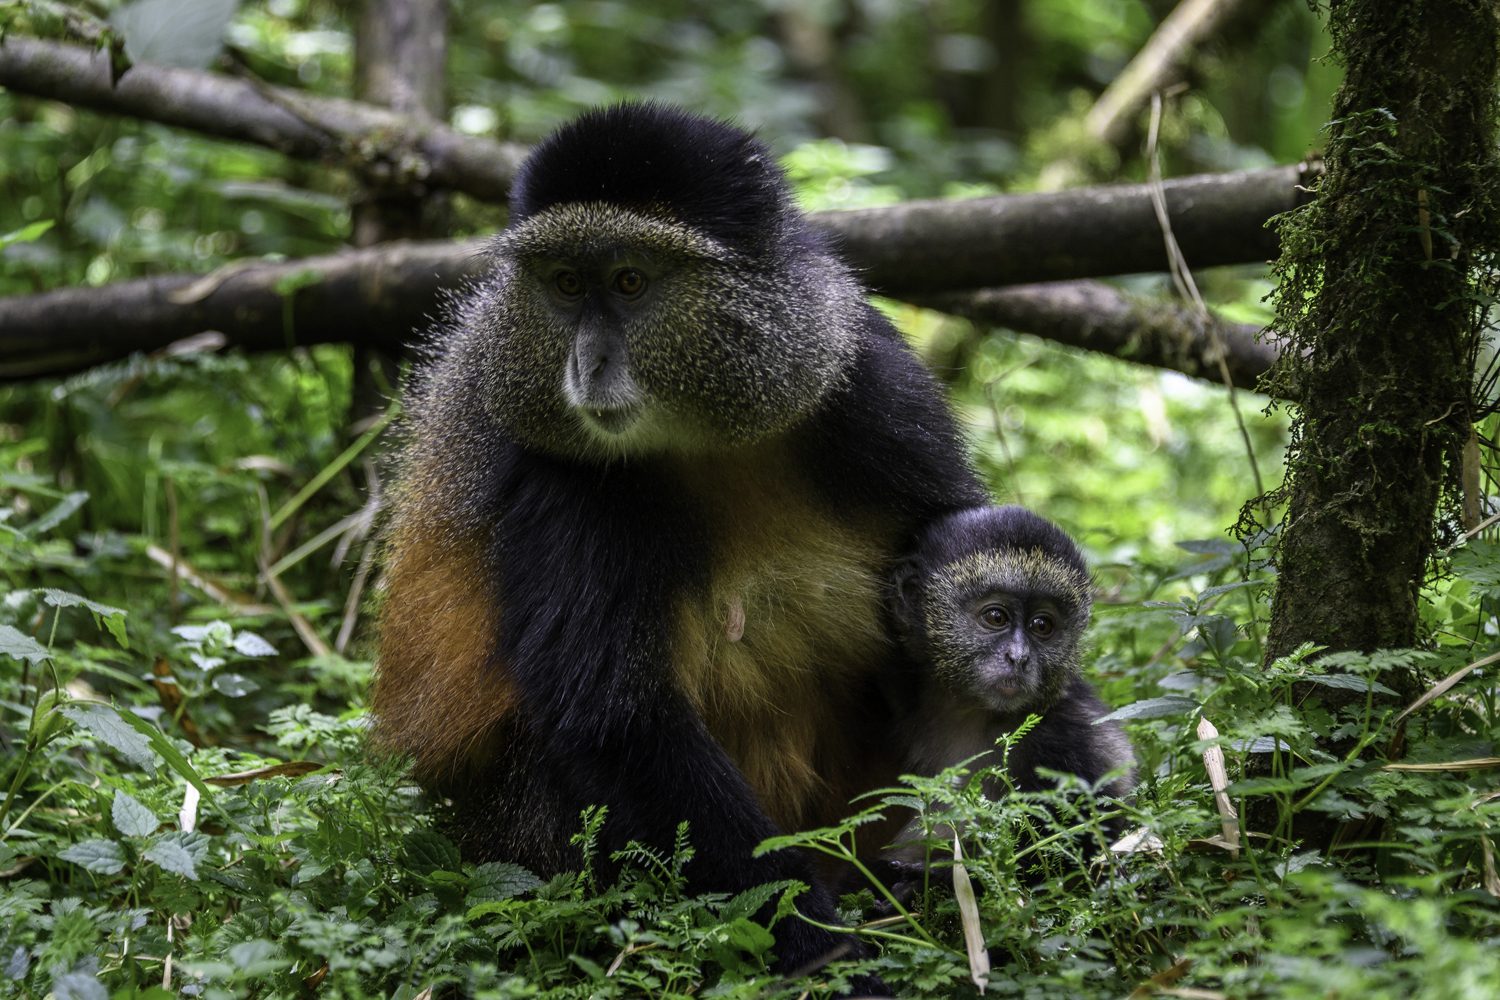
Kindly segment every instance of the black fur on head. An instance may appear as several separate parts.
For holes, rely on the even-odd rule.
[[[727,246],[751,256],[761,256],[786,237],[785,229],[767,223],[798,224],[788,185],[770,150],[748,133],[732,125],[654,102],[622,104],[591,110],[543,140],[521,166],[513,186],[511,201],[512,225],[554,206],[572,203],[603,202],[652,214],[662,214],[704,232]]]
[[[978,550],[1039,550],[1073,570],[1085,581],[1090,576],[1087,564],[1077,545],[1067,533],[1053,523],[1019,505],[1006,505],[962,510],[934,522],[926,528],[915,549],[932,568],[948,565]]]
[[[906,631],[913,627],[920,613],[921,585],[939,571],[979,552],[1040,551],[1075,578],[1080,592],[1086,595],[1092,575],[1075,541],[1060,527],[1019,505],[968,507],[931,522],[919,535],[915,544],[896,569],[890,599],[899,630]]]

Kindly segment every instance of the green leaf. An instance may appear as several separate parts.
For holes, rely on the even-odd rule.
[[[432,830],[418,828],[407,834],[404,842],[406,863],[414,871],[424,874],[436,870],[457,871],[461,866],[458,850],[451,840]]]
[[[149,721],[127,711],[118,713],[124,721],[145,737],[153,750],[165,760],[169,767],[194,786],[205,799],[211,795],[210,788],[178,748],[174,741]]]
[[[263,976],[281,971],[289,964],[287,960],[281,957],[278,946],[273,942],[265,939],[258,938],[237,943],[229,948],[227,957],[241,980],[250,977]]]
[[[235,698],[242,697],[260,689],[260,685],[248,678],[236,673],[214,674],[212,681],[212,685],[215,690],[228,697]]]
[[[1304,675],[1300,680],[1326,687],[1363,692],[1373,691],[1380,694],[1395,696],[1396,692],[1377,681],[1353,674],[1317,674],[1313,675]]]
[[[28,225],[0,236],[0,250],[15,244],[35,241],[51,229],[55,225],[55,220],[42,220]]]
[[[1196,598],[1200,604],[1219,596],[1241,589],[1266,586],[1270,581],[1262,579],[1255,579],[1235,582],[1209,587],[1199,593]]]
[[[1112,720],[1147,719],[1185,714],[1196,710],[1199,704],[1196,700],[1179,696],[1168,695],[1131,703],[1095,720],[1095,725]]]
[[[52,996],[57,1000],[109,1000],[109,992],[92,971],[76,970],[57,975],[52,982]]]
[[[88,492],[79,491],[70,493],[46,512],[22,529],[24,534],[28,537],[34,538],[46,533],[59,525],[82,507],[89,498]]]
[[[92,733],[97,739],[116,750],[132,763],[148,771],[154,771],[157,761],[148,739],[131,726],[125,723],[121,713],[112,706],[100,703],[75,701],[59,708],[60,712],[76,724]]]
[[[1310,765],[1296,770],[1289,775],[1247,779],[1231,783],[1227,790],[1233,796],[1247,796],[1292,791],[1314,785],[1330,774],[1346,769],[1346,765],[1339,763]]]
[[[143,857],[170,872],[181,875],[193,881],[198,879],[195,861],[193,855],[179,843],[171,839],[156,840],[144,853]]]
[[[741,918],[751,918],[775,896],[780,892],[791,887],[794,883],[787,881],[777,881],[756,886],[741,892],[726,903],[721,912],[721,919],[730,920]]]
[[[539,888],[544,883],[528,870],[516,864],[504,862],[492,862],[478,865],[469,883],[468,902],[473,903],[492,900],[504,900]]]
[[[124,627],[125,610],[100,603],[66,591],[48,588],[40,591],[45,603],[55,608],[83,607],[92,612],[95,617],[110,633],[124,650],[129,648],[128,639]]]
[[[116,791],[112,808],[112,817],[115,828],[123,835],[129,837],[145,837],[154,834],[159,824],[157,817],[144,805],[124,791]]]
[[[262,637],[252,632],[242,631],[235,635],[232,645],[236,652],[245,657],[265,657],[277,655],[276,649]]]
[[[89,871],[98,874],[115,874],[122,870],[125,864],[124,854],[119,843],[113,840],[95,839],[74,844],[57,854],[60,859],[77,864]]]
[[[0,625],[0,653],[16,659],[28,661],[35,664],[47,659],[50,654],[46,648],[30,637],[9,625]]]
[[[46,588],[39,591],[45,603],[56,608],[83,607],[102,617],[124,617],[126,610],[100,603],[70,592],[52,588]]]
[[[193,69],[205,69],[221,50],[224,33],[238,6],[238,0],[137,0],[111,13],[110,22],[123,36],[126,53],[133,63],[149,63]]]

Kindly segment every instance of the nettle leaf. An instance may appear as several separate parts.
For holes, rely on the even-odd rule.
[[[229,646],[233,640],[233,630],[229,624],[219,619],[204,625],[183,625],[172,628],[172,633],[182,638],[187,645],[215,647],[214,648]]]
[[[457,871],[461,866],[458,850],[451,840],[432,830],[418,828],[406,835],[404,843],[406,864],[414,871],[424,874],[437,870]]]
[[[91,872],[109,875],[116,874],[124,868],[125,858],[120,844],[114,840],[102,839],[94,839],[72,845],[57,854],[57,858],[77,864]]]
[[[1316,675],[1305,675],[1298,679],[1311,683],[1327,687],[1355,691],[1363,693],[1373,691],[1380,694],[1394,696],[1396,692],[1377,681],[1354,674],[1318,674]]]
[[[120,718],[144,737],[155,752],[167,763],[169,767],[194,786],[205,799],[210,796],[211,790],[172,739],[149,721],[128,711],[118,713]]]
[[[170,834],[152,843],[142,855],[145,859],[154,863],[165,870],[185,877],[194,881],[198,879],[195,856],[177,839]]]
[[[50,654],[47,649],[35,640],[9,625],[0,625],[0,653],[21,660],[36,664],[48,658]]]
[[[39,591],[45,603],[50,606],[60,608],[83,607],[102,617],[125,616],[126,610],[100,603],[70,592],[52,588],[44,588]]]
[[[58,1000],[108,1000],[109,992],[93,972],[76,970],[57,975],[52,984],[52,995]]]
[[[1222,657],[1227,655],[1239,638],[1235,621],[1227,616],[1213,615],[1199,621],[1197,628],[1199,636],[1207,647],[1217,656]]]
[[[221,49],[224,33],[238,6],[238,0],[137,0],[111,14],[110,21],[123,37],[126,53],[134,64],[144,62],[192,69],[203,69],[211,63]]]
[[[266,657],[276,655],[277,651],[272,645],[259,635],[248,631],[240,631],[234,637],[232,645],[236,652],[245,657]]]
[[[1253,579],[1234,582],[1210,587],[1200,592],[1197,596],[1197,600],[1200,604],[1220,596],[1237,590],[1268,585],[1270,581],[1263,579]]]
[[[261,689],[255,681],[236,673],[226,673],[213,675],[212,685],[215,690],[228,697],[235,698],[242,697]]]
[[[155,771],[157,761],[149,740],[121,717],[121,713],[111,706],[89,702],[73,702],[58,708],[60,712],[76,724],[92,733],[97,739],[120,753],[132,763],[148,771]]]
[[[1196,700],[1179,696],[1168,695],[1131,703],[1095,720],[1095,725],[1112,720],[1149,719],[1184,714],[1195,711],[1199,705]]]
[[[126,792],[117,791],[112,805],[112,818],[116,829],[123,835],[129,837],[148,837],[155,832],[159,824],[157,817],[146,807]]]
[[[538,889],[544,884],[530,871],[516,864],[504,862],[493,862],[479,865],[469,883],[468,899],[470,903],[493,900],[505,900]]]
[[[40,591],[45,603],[56,608],[84,607],[94,615],[97,622],[107,629],[121,647],[129,649],[128,640],[124,626],[125,610],[100,603],[66,591],[48,588]]]
[[[1278,737],[1265,736],[1230,741],[1228,744],[1231,749],[1241,752],[1257,754],[1266,754],[1278,751],[1291,751],[1291,745]]]

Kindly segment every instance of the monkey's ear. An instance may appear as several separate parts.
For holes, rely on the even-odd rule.
[[[910,636],[915,630],[920,620],[921,580],[923,575],[922,565],[915,559],[906,558],[898,562],[891,571],[888,582],[888,601],[895,626],[902,637]]]

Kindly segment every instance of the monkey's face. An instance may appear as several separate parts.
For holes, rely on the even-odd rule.
[[[1068,683],[1079,671],[1080,641],[1091,611],[1086,581],[1074,571],[1037,551],[982,551],[932,573],[923,586],[922,614],[926,651],[936,680],[950,691],[993,712],[1006,715],[1043,712],[1058,700]]]
[[[503,235],[496,244],[499,280],[469,318],[474,360],[485,368],[491,410],[517,441],[555,453],[590,458],[705,449],[752,442],[790,427],[812,410],[838,381],[855,351],[858,292],[836,263],[806,253],[783,260],[748,260],[687,226],[602,204],[574,203],[550,208]]]

